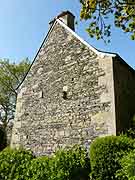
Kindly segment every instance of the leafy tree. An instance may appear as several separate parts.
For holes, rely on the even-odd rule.
[[[2,125],[5,130],[10,120],[13,120],[14,116],[15,109],[16,105],[17,93],[17,88],[18,86],[21,82],[25,75],[28,70],[30,63],[30,62],[27,57],[26,59],[17,64],[10,62],[8,59],[0,60],[0,120]]]
[[[81,19],[88,20],[90,20],[90,23],[88,29],[87,27],[87,31],[91,37],[96,37],[97,40],[100,39],[106,40],[107,39],[109,43],[108,37],[112,36],[111,35],[111,26],[110,22],[113,20],[116,27],[121,28],[125,33],[129,33],[132,40],[135,40],[135,1],[133,0],[80,0],[82,7],[80,15]]]

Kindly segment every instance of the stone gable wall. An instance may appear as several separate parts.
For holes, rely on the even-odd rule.
[[[116,124],[117,134],[119,134],[121,132],[126,130],[132,126],[132,122],[133,118],[135,115],[135,71],[128,65],[119,57],[115,57],[113,61],[114,80],[115,96],[115,105],[117,110],[116,113]]]
[[[113,84],[112,61],[112,57],[99,57],[64,28],[59,24],[57,22],[46,43],[42,47],[24,82],[21,86],[17,101],[16,115],[11,144],[14,147],[19,146],[23,146],[33,151],[37,155],[49,154],[55,151],[57,148],[80,143],[88,147],[92,139],[100,135],[115,134],[115,124],[114,93]]]

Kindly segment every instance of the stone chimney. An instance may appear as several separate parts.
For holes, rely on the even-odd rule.
[[[75,21],[75,16],[69,11],[64,11],[55,18],[53,19],[55,20],[53,20],[48,24],[52,25],[56,19],[59,19],[63,22],[70,28],[73,30],[75,30],[75,24],[74,19]]]

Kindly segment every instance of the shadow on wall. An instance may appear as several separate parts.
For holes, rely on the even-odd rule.
[[[7,145],[7,138],[5,129],[1,126],[0,127],[0,151],[4,149]]]

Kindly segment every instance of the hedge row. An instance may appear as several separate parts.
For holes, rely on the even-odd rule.
[[[8,148],[0,152],[0,180],[70,180],[68,179],[77,180],[87,180],[89,177],[90,163],[86,151],[83,147],[75,146],[71,148],[70,149],[60,150],[56,152],[56,154],[51,157],[44,156],[42,157],[35,158],[32,154],[31,152],[23,150],[12,150]]]
[[[109,137],[97,138],[91,145],[90,151],[89,158],[87,152],[83,147],[77,146],[67,149],[62,149],[58,151],[50,157],[45,156],[39,157],[34,157],[31,152],[22,149],[18,150],[14,150],[7,148],[0,152],[0,180],[89,180],[87,179],[96,180],[135,180],[135,153],[134,140],[123,136],[115,137],[117,136],[107,136]]]

